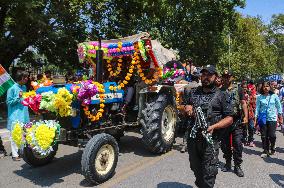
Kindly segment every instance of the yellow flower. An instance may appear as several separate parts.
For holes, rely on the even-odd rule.
[[[20,123],[16,123],[13,128],[12,133],[12,138],[15,143],[19,148],[24,144],[23,139],[23,131],[21,126]]]
[[[120,90],[122,88],[120,84],[119,86],[116,87]]]
[[[42,150],[46,150],[49,149],[49,148],[54,141],[56,129],[54,128],[50,128],[46,125],[44,124],[40,124],[35,130],[35,138],[38,145]]]
[[[114,86],[109,86],[109,90],[114,90]]]
[[[133,73],[133,69],[129,69],[129,73]]]
[[[130,69],[134,69],[135,68],[132,64],[130,67]]]
[[[123,82],[124,85],[127,85],[128,83],[125,79]]]
[[[104,108],[106,106],[104,104],[100,104],[100,108]]]
[[[142,77],[143,82],[145,79],[146,81],[146,77]]]
[[[118,63],[119,61],[120,63],[124,61],[122,59],[118,59]]]
[[[140,75],[139,73],[140,77],[144,77],[144,73],[140,73]]]
[[[126,76],[125,79],[126,80],[130,80],[130,77]]]
[[[122,83],[120,83],[120,87],[123,88],[124,88],[125,85]]]

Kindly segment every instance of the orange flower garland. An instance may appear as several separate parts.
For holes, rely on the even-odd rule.
[[[114,71],[111,64],[111,60],[107,60],[107,67],[110,74],[110,76],[114,77],[119,75],[120,74],[122,69],[121,68],[123,60],[122,61],[122,56],[120,56],[118,60],[117,70],[114,72]]]
[[[105,89],[104,91],[104,86],[101,84],[97,82],[93,82],[97,87],[100,94],[99,93],[100,103],[100,108],[96,114],[94,115],[89,111],[89,107],[87,106],[86,106],[83,108],[84,112],[88,119],[89,119],[93,122],[98,121],[103,115],[105,105],[104,102],[105,102],[104,97]]]

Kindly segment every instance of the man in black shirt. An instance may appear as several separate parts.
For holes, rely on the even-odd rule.
[[[201,107],[206,122],[208,126],[208,130],[204,130],[200,127],[196,127],[196,123],[189,128],[188,149],[190,166],[194,173],[196,178],[195,184],[201,188],[209,188],[214,187],[216,176],[218,172],[218,158],[219,142],[221,138],[223,128],[230,126],[233,122],[233,110],[230,104],[229,97],[223,92],[215,86],[215,81],[217,74],[215,67],[211,65],[208,65],[201,70],[201,81],[203,85],[191,90],[186,89],[183,97],[184,105],[184,109],[187,115],[192,117],[198,115],[193,113],[195,108]],[[212,134],[213,143],[209,143],[204,135],[204,131],[208,133]],[[195,139],[191,134],[196,131]]]
[[[243,148],[242,144],[243,134],[243,130],[242,126],[248,123],[248,111],[246,102],[242,91],[237,87],[233,85],[233,76],[231,71],[225,71],[222,76],[224,84],[222,90],[228,94],[230,98],[230,102],[233,108],[235,116],[234,117],[234,122],[232,126],[228,128],[223,137],[221,144],[222,151],[223,151],[226,162],[225,166],[222,169],[223,173],[231,170],[231,161],[233,155],[234,161],[234,171],[237,176],[241,177],[245,176],[241,168],[242,158],[242,152]],[[233,150],[231,149],[230,138],[231,133],[232,135]]]

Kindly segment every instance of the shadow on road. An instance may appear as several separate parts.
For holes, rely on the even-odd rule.
[[[273,157],[275,156],[270,156],[272,157],[265,158],[264,161],[268,163],[274,163],[279,165],[284,166],[284,160],[283,159],[275,158]]]
[[[244,147],[243,150],[243,152],[249,155],[256,155],[260,156],[262,152],[260,151],[258,151]]]
[[[281,187],[284,187],[284,176],[279,174],[269,174],[269,175],[274,182]]]
[[[159,183],[157,186],[157,188],[193,188],[192,186],[177,182],[161,182],[163,183]]]
[[[53,185],[54,184],[60,183],[64,181],[62,178],[71,174],[75,173],[80,174],[81,172],[81,158],[82,152],[80,151],[75,153],[58,158],[56,158],[49,164],[45,166],[35,168],[30,166],[27,164],[23,164],[21,170],[17,170],[13,172],[16,174],[24,178],[28,179],[36,185],[38,185],[44,187],[49,187]]]
[[[119,143],[119,147],[120,153],[135,153],[133,154],[140,156],[147,157],[158,156],[154,154],[153,154],[147,150],[142,142],[142,139],[140,138],[139,137],[126,135],[127,136],[122,137]]]

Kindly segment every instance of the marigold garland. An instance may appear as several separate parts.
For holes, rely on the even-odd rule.
[[[113,77],[117,76],[121,73],[122,69],[121,67],[122,65],[123,60],[122,59],[123,56],[120,56],[118,60],[117,69],[114,71],[111,64],[111,60],[107,60],[107,67],[111,77]]]
[[[104,102],[105,102],[104,98],[104,94],[105,92],[103,84],[101,84],[97,82],[92,82],[97,86],[99,93],[100,103],[100,107],[96,114],[94,115],[93,115],[90,110],[89,112],[89,108],[90,107],[86,106],[83,108],[84,112],[88,119],[90,119],[92,122],[99,121],[99,120],[103,115],[105,105]]]

